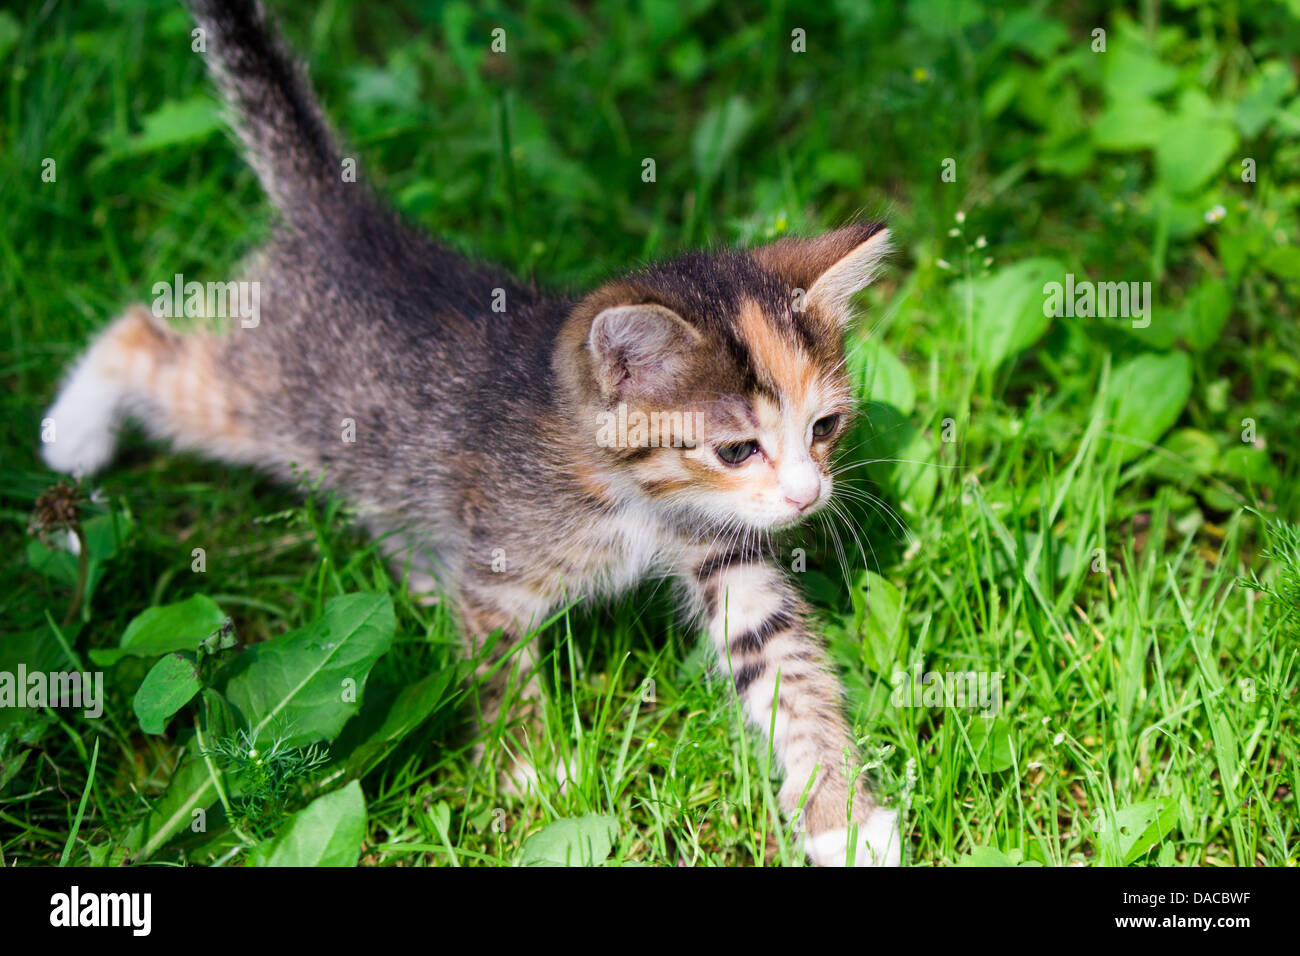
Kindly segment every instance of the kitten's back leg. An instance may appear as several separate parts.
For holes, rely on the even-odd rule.
[[[262,457],[240,409],[249,399],[238,383],[220,373],[221,338],[209,333],[180,334],[155,318],[146,307],[137,304],[116,320],[101,334],[73,368],[43,423],[43,458],[52,469],[81,477],[102,469],[111,459],[120,425],[128,417],[139,422],[155,437],[168,439],[176,445],[234,462],[255,463]]]

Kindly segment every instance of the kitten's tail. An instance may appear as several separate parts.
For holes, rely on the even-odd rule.
[[[233,114],[232,122],[247,151],[249,160],[269,198],[290,223],[309,223],[342,204],[354,183],[344,181],[341,155],[304,70],[285,49],[259,0],[184,0],[202,33],[206,62]]]

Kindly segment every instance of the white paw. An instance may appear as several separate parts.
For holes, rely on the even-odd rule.
[[[857,867],[871,866],[892,867],[900,866],[902,841],[896,811],[876,807],[869,812],[867,820],[857,825],[857,846],[853,865]],[[804,845],[805,852],[813,864],[819,866],[842,867],[848,865],[849,829],[844,828],[806,837]]]
[[[47,412],[42,423],[42,458],[51,469],[80,478],[98,471],[109,463],[116,444],[116,429],[122,396],[117,385],[107,380],[94,369],[90,362],[83,360],[63,386],[55,403]]]

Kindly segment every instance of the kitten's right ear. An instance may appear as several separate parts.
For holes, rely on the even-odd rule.
[[[857,223],[811,238],[785,238],[751,251],[754,258],[762,265],[785,279],[792,286],[806,290],[806,303],[842,328],[851,319],[851,298],[872,282],[890,248],[890,232],[882,223]]]
[[[595,317],[588,338],[588,347],[592,356],[595,376],[603,396],[607,401],[634,395],[649,396],[664,395],[670,391],[690,365],[692,354],[702,340],[701,334],[673,311],[656,303],[607,307]]]

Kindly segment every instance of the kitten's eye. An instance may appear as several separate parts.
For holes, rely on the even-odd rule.
[[[716,448],[716,453],[723,462],[730,465],[740,465],[758,451],[758,445],[756,441],[751,440],[743,442],[720,445]]]
[[[829,436],[835,431],[839,421],[839,415],[832,414],[824,417],[816,421],[813,426],[813,435],[815,439],[823,439]]]

